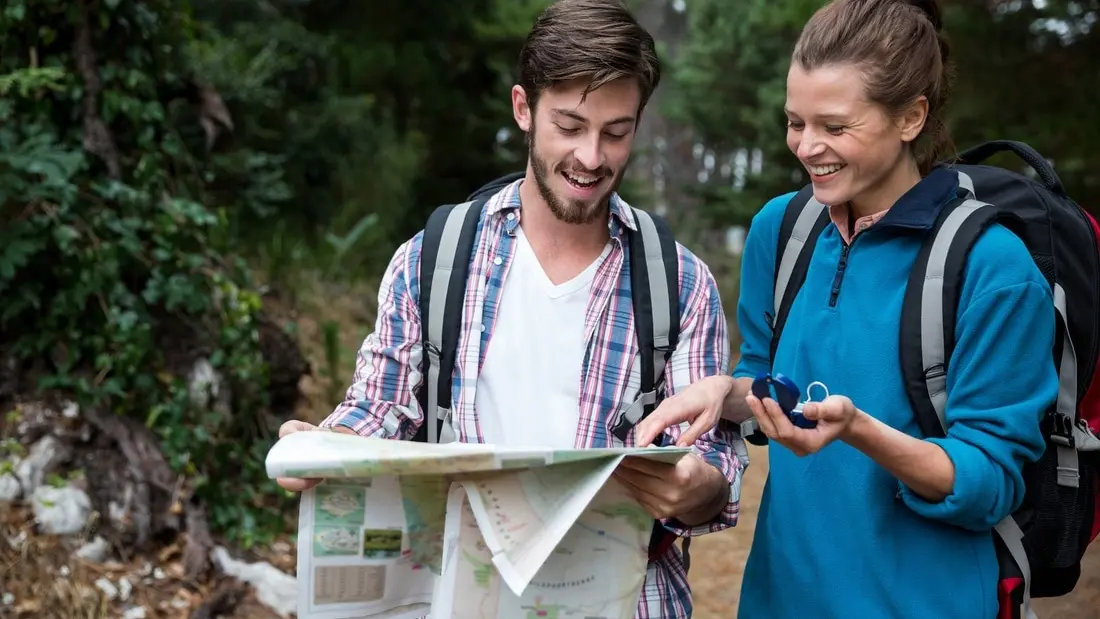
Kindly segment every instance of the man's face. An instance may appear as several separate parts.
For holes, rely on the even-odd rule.
[[[513,87],[513,110],[518,125],[527,135],[529,158],[540,194],[558,220],[573,224],[586,224],[604,216],[608,198],[621,181],[633,144],[641,93],[636,79],[622,78],[589,93],[582,103],[581,96],[586,84],[580,80],[542,91],[534,110],[530,109],[525,92],[520,86]]]

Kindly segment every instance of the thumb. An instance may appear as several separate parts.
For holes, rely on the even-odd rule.
[[[815,421],[830,420],[834,420],[842,416],[841,412],[847,400],[843,396],[835,395],[831,395],[820,402],[812,402],[804,404],[802,410],[803,414],[807,419]]]
[[[319,484],[323,480],[319,479],[278,478],[276,481],[279,486],[291,492],[303,492],[312,488]]]
[[[307,422],[299,420],[288,420],[281,425],[279,431],[279,438],[282,438],[287,435],[301,431],[312,431],[317,427]]]

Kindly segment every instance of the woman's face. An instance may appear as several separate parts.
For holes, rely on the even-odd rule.
[[[906,145],[918,136],[926,115],[923,100],[917,102],[913,109],[894,119],[883,107],[867,99],[863,73],[854,65],[829,65],[806,71],[796,63],[792,63],[787,80],[787,95],[785,109],[788,118],[787,145],[810,174],[816,199],[826,205],[837,205],[852,202],[868,213],[887,208],[914,183],[915,164]]]

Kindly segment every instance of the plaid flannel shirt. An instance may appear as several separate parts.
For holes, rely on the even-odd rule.
[[[421,232],[398,248],[380,284],[376,327],[359,350],[354,378],[345,399],[321,425],[325,427],[344,426],[366,436],[409,439],[417,432],[420,417],[413,393],[420,381],[421,329],[418,306]],[[635,229],[629,206],[613,193],[608,226],[612,243],[611,253],[597,271],[584,321],[590,353],[582,373],[576,448],[611,447],[610,421],[636,398],[640,384],[637,340],[635,336],[624,226]],[[517,180],[493,195],[482,210],[465,298],[453,383],[453,422],[459,442],[483,442],[474,404],[474,388],[494,326],[504,282],[512,259],[521,212]],[[715,281],[705,264],[679,244],[681,332],[679,343],[666,368],[666,394],[673,395],[695,381],[708,376],[728,374],[729,346],[726,321]],[[668,519],[664,526],[685,538],[733,527],[737,522],[742,472],[749,463],[742,438],[722,426],[702,436],[693,449],[723,474],[730,485],[729,502],[711,522],[690,528]],[[691,617],[693,609],[684,561],[680,549],[674,545],[661,557],[649,564],[636,615],[639,619]],[[384,429],[382,420],[389,414],[401,421],[396,433]],[[665,430],[674,441],[682,426]],[[633,442],[633,430],[626,443]]]

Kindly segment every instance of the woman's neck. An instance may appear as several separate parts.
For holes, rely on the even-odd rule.
[[[917,163],[910,157],[906,157],[894,169],[891,174],[876,186],[871,188],[849,201],[849,206],[853,220],[884,211],[892,207],[898,199],[922,180]]]

